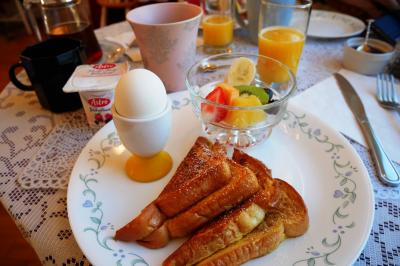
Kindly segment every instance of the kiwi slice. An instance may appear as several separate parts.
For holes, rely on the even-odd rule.
[[[239,92],[240,95],[244,94],[255,95],[260,101],[263,105],[268,103],[269,101],[269,96],[268,94],[263,88],[252,85],[242,85],[238,86],[233,86],[240,91]]]

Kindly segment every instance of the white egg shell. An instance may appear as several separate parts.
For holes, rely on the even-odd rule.
[[[119,81],[115,90],[115,97],[114,102],[116,111],[123,117],[136,119],[149,118],[162,112],[165,108],[167,104],[167,96],[165,88],[162,81],[157,75],[150,71],[145,69],[134,69],[124,74]]]

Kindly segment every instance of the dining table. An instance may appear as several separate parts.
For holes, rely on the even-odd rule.
[[[68,219],[67,204],[67,192],[70,173],[81,151],[98,130],[88,126],[83,108],[75,112],[53,113],[41,107],[34,92],[22,91],[9,82],[0,95],[0,114],[2,118],[0,122],[0,200],[27,242],[33,247],[43,265],[91,265],[76,242]],[[375,212],[372,229],[364,249],[353,265],[400,265],[400,187],[387,187],[378,180],[376,170],[367,147],[348,136],[344,136],[357,153],[366,167],[372,184],[375,201]],[[327,39],[307,38],[297,74],[297,88],[296,95],[300,95],[342,68],[342,62],[344,38]],[[244,29],[236,29],[232,48],[234,52],[257,53],[257,46],[248,40],[248,32]],[[102,46],[108,36],[115,36],[132,30],[128,22],[124,21],[95,30],[98,40]],[[182,105],[190,105],[188,91],[182,91],[168,94],[172,101],[172,108],[178,108]],[[125,56],[120,60],[128,60],[131,68],[143,67],[142,62],[132,62]],[[205,57],[202,46],[198,46],[195,61]],[[18,77],[27,80],[26,74],[21,72]],[[400,169],[399,164],[395,163],[396,167]]]

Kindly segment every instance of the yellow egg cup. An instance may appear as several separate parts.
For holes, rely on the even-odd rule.
[[[155,155],[150,157],[141,157],[137,155],[133,154],[127,161],[125,165],[125,169],[126,173],[132,180],[140,182],[149,182],[157,180],[167,175],[171,169],[173,163],[172,159],[168,152],[163,150]]]

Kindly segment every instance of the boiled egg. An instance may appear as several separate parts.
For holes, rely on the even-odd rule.
[[[152,72],[146,69],[134,69],[124,74],[120,79],[115,90],[115,98],[114,102],[116,111],[120,115],[126,118],[135,119],[147,119],[160,113],[163,112],[167,105],[168,100],[164,84],[158,76]]]

